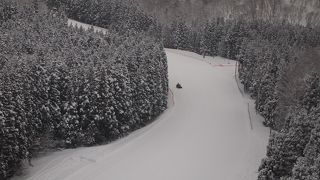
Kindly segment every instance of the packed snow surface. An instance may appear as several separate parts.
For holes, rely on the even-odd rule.
[[[265,155],[269,130],[262,125],[262,118],[254,112],[252,100],[240,93],[235,74],[236,62],[218,57],[213,58],[200,56],[189,52],[167,49],[166,51],[168,59],[170,86],[169,109],[153,123],[146,127],[139,130],[124,138],[107,145],[85,148],[72,149],[59,151],[37,159],[32,162],[34,166],[27,169],[23,176],[16,177],[15,180],[25,179],[30,180],[103,180],[107,179],[114,180],[237,180],[255,180],[257,176],[257,169],[261,160]],[[178,82],[183,86],[182,90],[175,87]]]

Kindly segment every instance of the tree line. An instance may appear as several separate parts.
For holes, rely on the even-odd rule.
[[[259,180],[295,179],[304,180],[313,180],[320,179],[320,140],[319,136],[320,118],[320,48],[320,28],[313,28],[285,23],[279,23],[264,21],[226,20],[218,18],[199,26],[190,26],[182,20],[174,22],[164,27],[163,34],[165,47],[192,51],[203,55],[220,56],[239,61],[239,77],[244,86],[245,91],[255,99],[255,108],[265,119],[264,124],[272,129],[272,131],[267,149],[267,157],[263,160],[259,169]]]
[[[60,9],[64,11],[69,18],[85,23],[92,25],[98,26],[106,29],[115,31],[122,34],[127,32],[130,29],[139,32],[143,32],[160,40],[161,32],[161,24],[155,19],[151,16],[147,15],[140,7],[136,5],[134,1],[130,0],[93,0],[88,1],[86,0],[47,0],[47,4],[49,8]]]
[[[152,121],[166,109],[168,88],[167,62],[163,47],[154,37],[139,29],[129,28],[122,32],[112,31],[105,35],[101,33],[94,33],[93,28],[87,32],[80,27],[67,27],[67,17],[61,9],[57,9],[47,12],[39,12],[36,0],[33,6],[28,6],[21,9],[9,1],[1,1],[0,8],[1,25],[0,30],[0,179],[6,179],[10,177],[19,169],[23,160],[30,159],[45,148],[71,148],[106,143],[126,135],[132,131],[144,126]]]

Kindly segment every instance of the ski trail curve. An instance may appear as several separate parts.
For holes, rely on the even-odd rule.
[[[24,176],[16,177],[15,180],[25,179],[30,180],[102,180],[106,179],[119,180],[198,180],[254,180],[257,176],[257,169],[261,160],[264,156],[268,137],[268,130],[262,126],[260,122],[253,118],[255,128],[251,130],[248,118],[248,102],[240,93],[234,77],[235,61],[215,57],[212,61],[213,65],[227,63],[229,66],[213,66],[200,60],[201,56],[191,53],[192,56],[181,55],[182,51],[166,49],[169,69],[170,103],[169,109],[152,124],[133,133],[129,136],[107,145],[87,148],[79,148],[75,150],[65,150],[37,159],[33,163],[35,167],[30,167]],[[176,89],[175,86],[178,82],[182,85],[183,89]]]

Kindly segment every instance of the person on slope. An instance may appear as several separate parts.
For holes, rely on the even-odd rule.
[[[177,83],[176,88],[181,89],[182,89],[182,87],[180,83]]]

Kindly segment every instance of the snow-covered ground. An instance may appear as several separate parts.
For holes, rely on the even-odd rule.
[[[87,30],[91,28],[95,29],[94,30],[94,32],[103,32],[101,33],[106,34],[109,32],[105,29],[100,27],[94,26],[87,24],[77,21],[70,19],[68,19],[68,26],[76,27],[80,27],[78,28],[82,27],[85,30]]]
[[[235,62],[219,57],[206,57],[205,62],[202,57],[193,53],[168,49],[166,51],[168,58],[170,86],[171,90],[169,100],[170,108],[152,124],[133,133],[127,137],[107,145],[86,148],[82,148],[59,151],[37,159],[33,160],[34,167],[29,167],[26,171],[24,176],[13,178],[17,180],[103,180],[107,179],[114,180],[238,180],[255,180],[257,176],[257,168],[265,154],[269,130],[262,125],[262,118],[256,114],[253,108],[252,100],[241,94],[235,80]],[[176,89],[175,86],[178,82],[182,84],[183,89]],[[252,119],[250,123],[249,113]]]

